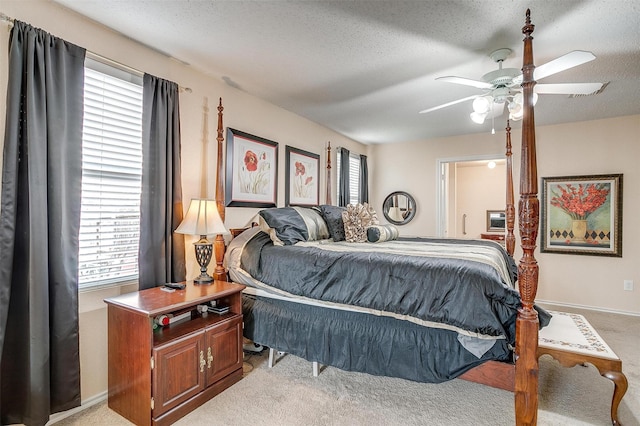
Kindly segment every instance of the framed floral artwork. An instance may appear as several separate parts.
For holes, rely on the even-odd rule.
[[[543,178],[542,205],[541,252],[622,257],[622,174],[611,174],[609,175],[596,175]]]
[[[319,155],[289,146],[286,146],[285,167],[285,206],[315,206],[319,204]]]
[[[228,127],[226,146],[226,174],[225,197],[226,206],[245,207],[275,207],[277,200],[277,181],[278,143],[234,129]]]

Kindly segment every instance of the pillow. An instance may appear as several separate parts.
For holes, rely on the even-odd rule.
[[[367,234],[366,230],[370,226],[378,224],[377,216],[374,210],[366,203],[361,204],[349,205],[342,214],[344,223],[345,239],[348,242],[367,242]]]
[[[374,225],[367,228],[367,240],[371,243],[388,241],[397,239],[399,236],[399,232],[398,228],[394,225],[390,224],[384,225]]]
[[[275,245],[292,245],[302,241],[314,241],[329,238],[329,232],[326,224],[320,213],[309,208],[295,207],[278,208],[266,209],[259,212],[261,230],[268,234]]]
[[[329,205],[320,205],[318,208],[328,228],[330,236],[334,241],[344,241],[345,237],[344,222],[341,214],[346,211],[346,207],[342,207]]]

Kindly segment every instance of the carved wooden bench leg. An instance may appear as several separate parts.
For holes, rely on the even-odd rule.
[[[621,424],[618,418],[618,414],[617,414],[619,405],[628,388],[628,382],[626,376],[620,371],[604,371],[604,372],[600,370],[601,375],[613,381],[614,383],[614,390],[611,407],[611,418],[613,426],[620,426]]]

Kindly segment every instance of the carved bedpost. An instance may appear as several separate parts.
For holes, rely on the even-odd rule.
[[[516,425],[537,425],[538,393],[538,365],[537,354],[539,317],[533,307],[538,285],[538,265],[534,255],[539,223],[539,209],[535,136],[535,125],[533,103],[533,91],[535,84],[533,77],[534,72],[532,38],[534,27],[530,19],[530,11],[527,9],[525,25],[522,30],[524,35],[523,74],[523,84],[524,109],[522,131],[522,147],[520,184],[519,221],[520,238],[523,251],[523,256],[519,264],[519,287],[522,305],[518,311],[516,331],[516,366],[515,401]]]
[[[514,233],[515,217],[514,194],[512,164],[512,156],[511,133],[510,121],[507,119],[506,136],[506,217],[506,236],[505,240],[506,244],[506,249],[509,255],[513,256],[515,248],[515,243],[516,239]]]
[[[215,198],[218,211],[223,222],[225,219],[225,200],[223,177],[224,172],[223,155],[223,113],[222,98],[219,99],[218,112],[217,143],[217,157],[216,180],[216,185]]]
[[[331,146],[329,140],[327,148],[327,154],[326,177],[326,193],[325,202],[328,206],[332,204],[332,198],[331,193],[332,195],[331,180]]]
[[[216,187],[215,196],[217,209],[222,220],[224,223],[225,217],[225,208],[223,176],[223,170],[222,143],[224,139],[223,134],[223,111],[222,100],[220,97],[218,108],[217,147]],[[225,250],[225,242],[222,234],[217,234],[214,241],[214,249],[216,264],[213,275],[213,279],[227,281],[227,273],[223,266],[223,261]]]

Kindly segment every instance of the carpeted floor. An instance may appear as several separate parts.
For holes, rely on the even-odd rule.
[[[267,350],[260,355],[245,356],[245,376],[241,381],[214,398],[176,423],[181,426],[207,425],[423,425],[457,424],[462,425],[512,425],[514,421],[513,395],[508,392],[460,380],[435,385],[412,382],[405,380],[342,371],[331,367],[322,368],[319,377],[312,377],[312,363],[286,354],[271,370],[267,366]],[[540,359],[539,404],[538,425],[610,425],[610,404],[614,384],[600,375],[593,365],[564,368],[546,355]],[[585,316],[623,361],[623,370],[629,381],[629,389],[620,406],[619,417],[624,426],[640,426],[640,317],[627,316],[565,308],[549,307],[557,310],[580,313]],[[104,402],[57,423],[57,425],[130,425],[130,423],[109,409]]]

